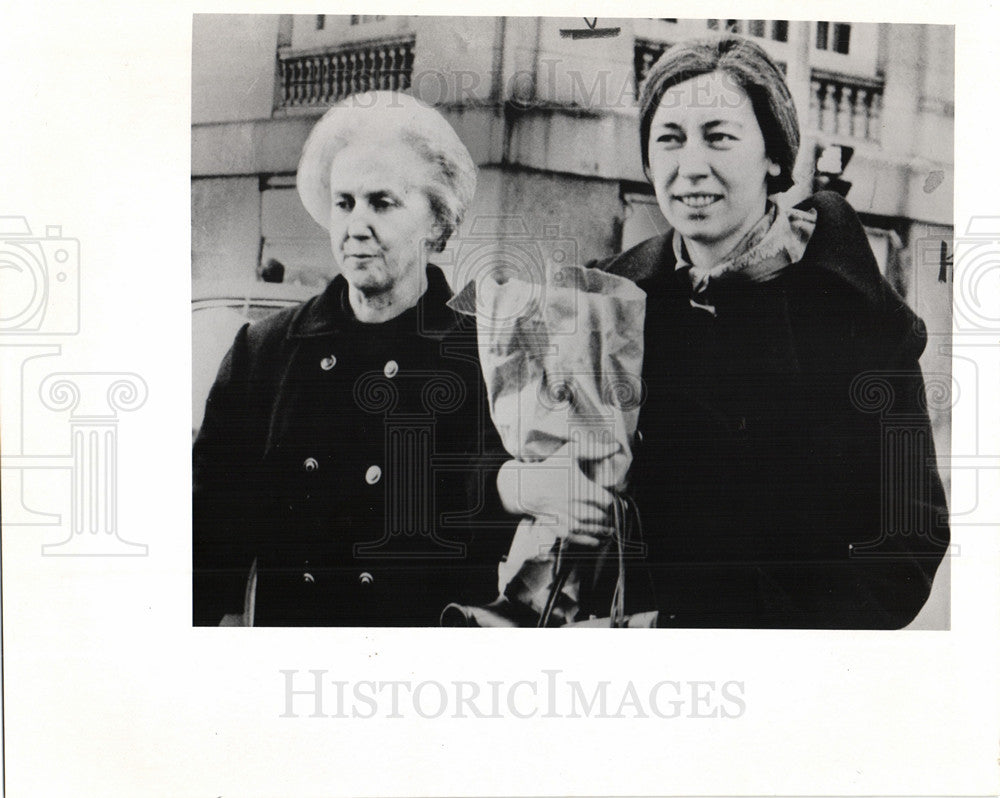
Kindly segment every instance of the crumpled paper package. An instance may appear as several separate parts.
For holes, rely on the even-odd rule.
[[[459,312],[476,314],[478,351],[488,395],[491,417],[507,452],[522,462],[543,462],[569,444],[562,456],[551,458],[551,467],[565,470],[577,468],[602,487],[622,492],[632,460],[632,444],[641,402],[645,293],[629,280],[597,270],[571,266],[550,266],[545,273],[532,277],[489,274],[463,288],[450,304]],[[520,523],[505,562],[498,569],[500,592],[513,602],[527,605],[541,615],[560,567],[560,547],[555,544],[564,533],[565,519],[525,519]],[[590,578],[577,563],[564,582],[551,612],[560,623],[573,621],[580,606],[580,590]]]

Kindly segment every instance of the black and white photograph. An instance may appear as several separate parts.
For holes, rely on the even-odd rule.
[[[948,626],[948,506],[936,450],[949,447],[952,390],[950,368],[954,159],[954,29],[949,26],[748,19],[590,19],[362,15],[194,16],[192,230],[195,384],[193,622],[291,626],[614,626],[885,629]]]
[[[993,187],[997,10],[982,2],[635,2],[627,5],[380,3],[361,8],[315,3],[43,3],[4,12],[0,128],[0,791],[9,796],[736,796],[912,798],[997,795],[1000,728],[1000,430],[1000,212]]]

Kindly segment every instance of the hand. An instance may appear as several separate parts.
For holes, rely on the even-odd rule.
[[[580,469],[576,459],[568,444],[543,461],[530,463],[511,460],[504,464],[497,476],[498,492],[506,510],[514,514],[524,514],[540,518],[554,518],[562,529],[559,535],[568,541],[594,548],[613,533],[610,519],[613,494],[602,486],[590,480]]]

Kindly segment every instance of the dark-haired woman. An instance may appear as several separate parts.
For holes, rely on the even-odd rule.
[[[672,233],[653,238],[597,266],[635,280],[647,293],[644,377],[647,393],[639,421],[641,447],[629,480],[642,517],[646,551],[628,571],[632,610],[657,608],[661,625],[685,627],[895,628],[909,623],[925,603],[948,540],[946,503],[936,466],[919,358],[927,340],[923,325],[882,277],[856,214],[841,196],[821,192],[793,209],[781,209],[768,196],[790,189],[800,135],[795,108],[780,70],[759,46],[738,36],[684,42],[669,49],[651,71],[641,91],[642,162]]]

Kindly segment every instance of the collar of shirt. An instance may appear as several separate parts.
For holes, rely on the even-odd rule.
[[[738,243],[722,261],[710,268],[697,267],[692,264],[681,236],[674,230],[672,237],[672,246],[676,261],[675,270],[679,273],[686,270],[691,289],[690,305],[717,316],[717,309],[712,295],[714,287],[741,282],[766,282],[774,279],[785,269],[801,259],[815,227],[816,212],[796,209],[783,210],[769,201],[764,215]]]

